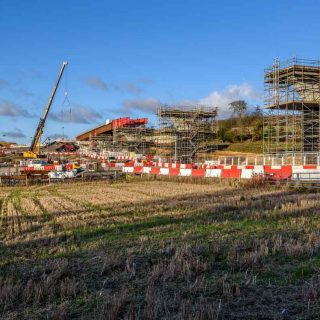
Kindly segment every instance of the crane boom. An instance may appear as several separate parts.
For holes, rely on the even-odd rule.
[[[54,98],[58,87],[65,68],[67,66],[68,62],[63,62],[58,77],[54,86],[50,97],[46,107],[44,110],[43,114],[39,121],[39,123],[34,136],[32,142],[28,151],[24,153],[24,157],[38,158],[36,157],[40,154],[39,142],[45,123],[48,114]]]

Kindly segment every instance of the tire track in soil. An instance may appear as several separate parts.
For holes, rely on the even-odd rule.
[[[21,223],[20,211],[16,208],[18,207],[17,203],[18,199],[19,198],[15,197],[10,201],[8,202],[7,211],[8,209],[8,214],[10,214],[11,218],[11,238],[13,239],[15,235],[19,234],[20,235],[22,234]]]
[[[5,223],[7,222],[4,220],[8,220],[8,209],[9,195],[7,195],[3,200],[1,205],[1,209],[0,226],[0,230],[4,229],[6,228]],[[7,235],[1,232],[0,237],[1,235],[1,239],[5,239]]]

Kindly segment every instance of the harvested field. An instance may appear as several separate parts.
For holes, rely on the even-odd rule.
[[[140,179],[111,183],[101,182],[81,184],[0,188],[0,315],[1,319],[201,319],[320,319],[320,299],[320,198],[318,193],[268,186],[218,184],[144,180]]]

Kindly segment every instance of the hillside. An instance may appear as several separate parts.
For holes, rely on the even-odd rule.
[[[232,152],[249,153],[256,153],[261,154],[263,151],[263,118],[261,113],[258,108],[258,110],[247,114],[242,117],[235,117],[218,121],[218,138],[220,143],[224,143],[228,145],[224,150]]]
[[[230,144],[226,149],[223,150],[228,151],[230,151],[243,153],[247,153],[262,154],[263,152],[263,144],[262,140],[257,141],[253,141],[247,140],[248,141],[231,143]]]

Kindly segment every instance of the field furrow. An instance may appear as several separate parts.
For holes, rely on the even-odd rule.
[[[319,276],[320,262],[320,193],[289,189],[285,187],[244,184],[210,184],[173,181],[154,181],[137,178],[130,181],[111,183],[100,182],[68,185],[45,186],[30,188],[0,188],[0,319],[72,319],[290,319],[316,319],[319,314],[320,280]]]

